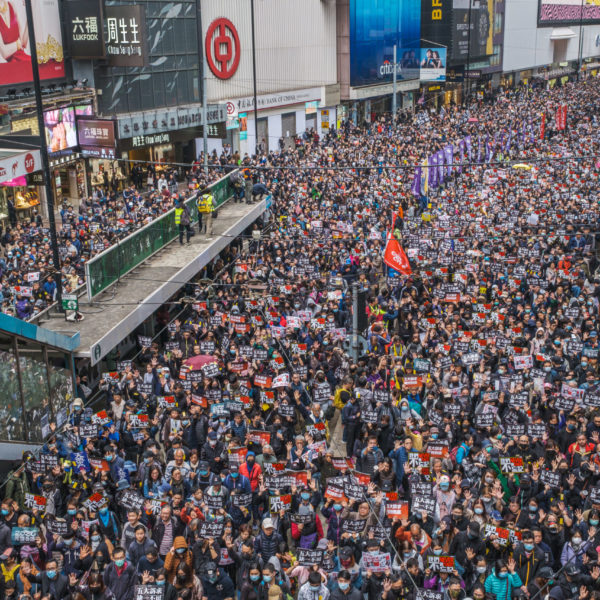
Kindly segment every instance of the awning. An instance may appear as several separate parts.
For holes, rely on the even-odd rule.
[[[561,27],[557,28],[554,28],[551,33],[550,40],[560,40],[567,39],[575,37],[575,32],[571,28],[567,27]]]
[[[36,149],[28,151],[20,151],[12,149],[0,148],[0,184],[25,175],[30,174],[41,169],[41,158],[40,151]]]

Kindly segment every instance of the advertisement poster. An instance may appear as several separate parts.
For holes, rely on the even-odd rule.
[[[86,119],[79,119],[77,124],[78,128],[78,138],[80,146],[97,146],[109,148],[115,146],[115,125],[114,121],[108,120]]]
[[[452,49],[452,60],[457,61],[485,57],[493,54],[493,28],[494,0],[453,0]],[[469,53],[469,27],[471,31],[470,49]]]
[[[0,86],[28,83],[33,79],[29,39],[24,0],[0,0],[0,12],[5,16],[0,21],[0,38],[4,47],[9,54],[0,63]],[[65,77],[65,71],[58,0],[33,0],[32,5],[36,37],[40,80],[48,80]]]
[[[53,153],[72,148],[77,146],[77,134],[75,120],[75,112],[73,107],[67,107],[58,109],[46,111],[44,113],[44,119],[46,134],[46,138],[49,152]]]
[[[397,45],[397,79],[408,79],[418,77],[418,68],[417,63],[419,59],[421,34],[420,23],[421,8],[420,3],[413,0],[350,0],[350,82],[352,86],[374,84],[391,81],[393,74],[393,46]]]
[[[436,48],[421,48],[420,65],[420,79],[423,81],[446,81],[446,75],[447,49],[438,47]]]
[[[539,0],[539,4],[538,25],[543,26],[565,25],[572,24],[587,24],[600,23],[600,3],[596,0]]]

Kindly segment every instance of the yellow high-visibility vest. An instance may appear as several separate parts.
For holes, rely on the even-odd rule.
[[[178,225],[181,223],[181,217],[184,211],[184,209],[182,208],[176,208],[175,211],[175,224]]]

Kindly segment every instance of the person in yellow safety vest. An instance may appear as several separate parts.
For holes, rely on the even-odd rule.
[[[183,240],[184,230],[186,233],[186,241],[189,245],[192,232],[191,224],[191,216],[188,208],[184,203],[181,197],[175,201],[175,223],[179,231],[179,239],[180,245],[183,245]]]
[[[206,232],[210,237],[213,233],[213,227],[212,220],[213,222],[214,201],[213,196],[209,189],[205,188],[200,194],[197,199],[199,233]],[[206,215],[206,221],[204,231],[203,230],[203,216]]]

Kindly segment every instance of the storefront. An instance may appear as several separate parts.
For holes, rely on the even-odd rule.
[[[67,156],[59,157],[51,157],[50,162],[51,183],[54,195],[55,203],[58,207],[65,202],[76,208],[79,206],[81,199],[88,197],[88,188],[86,160],[80,153],[75,152]]]
[[[0,148],[0,222],[3,226],[7,224],[13,224],[19,221],[27,220],[31,217],[33,210],[40,206],[41,194],[40,181],[33,177],[41,168],[41,158],[39,150],[25,152],[8,148]]]

